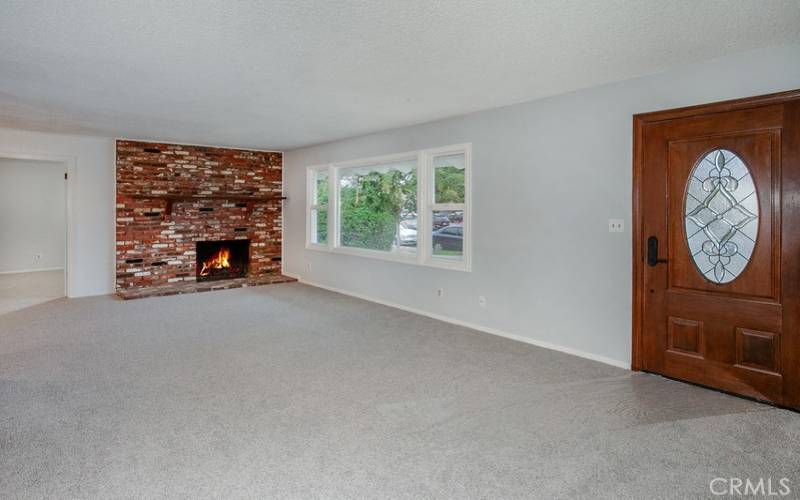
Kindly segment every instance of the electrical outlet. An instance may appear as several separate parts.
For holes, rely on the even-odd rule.
[[[608,219],[608,231],[613,233],[614,232],[620,232],[618,233],[624,232],[624,219]]]
[[[42,255],[41,253],[37,253],[35,254],[34,255],[33,260],[39,262],[37,261],[41,261],[42,257]]]
[[[440,298],[444,296],[444,289],[442,288],[438,288],[436,291],[437,296],[440,297]]]
[[[486,297],[481,295],[481,296],[478,297],[478,303],[480,307],[486,307],[487,302],[486,301]]]

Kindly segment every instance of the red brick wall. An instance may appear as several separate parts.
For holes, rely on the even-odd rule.
[[[116,288],[120,295],[166,294],[171,288],[188,292],[195,281],[195,242],[203,240],[251,239],[248,283],[269,282],[281,273],[282,208],[280,200],[253,203],[252,214],[241,200],[189,198],[175,201],[170,215],[165,214],[166,200],[158,195],[219,196],[229,195],[236,197],[278,195],[282,193],[282,153],[119,140],[116,145],[117,206],[116,211]]]

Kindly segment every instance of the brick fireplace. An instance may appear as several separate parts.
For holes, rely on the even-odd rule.
[[[116,292],[124,299],[159,295],[166,295],[294,281],[281,274],[282,214],[282,153],[119,140],[116,144],[117,205],[116,210]]]

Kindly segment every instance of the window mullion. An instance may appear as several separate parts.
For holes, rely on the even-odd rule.
[[[315,170],[309,167],[306,171],[306,223],[305,238],[307,247],[313,243],[312,233],[314,226],[312,219],[313,210],[314,194],[313,186],[315,181]]]
[[[328,206],[332,206],[332,210],[328,210],[327,225],[328,223],[328,240],[327,245],[329,250],[339,246],[338,219],[339,221],[338,208],[339,204],[338,181],[337,177],[338,173],[337,169],[330,164],[327,169],[328,173]]]
[[[423,151],[418,154],[417,162],[418,166],[417,177],[418,182],[417,205],[417,263],[424,264],[429,258],[430,218],[429,212],[430,198],[430,172],[428,164],[428,155]]]

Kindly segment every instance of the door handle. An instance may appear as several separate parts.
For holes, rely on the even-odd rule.
[[[650,236],[647,241],[647,262],[648,266],[653,267],[660,263],[666,263],[669,261],[666,259],[658,259],[658,238],[655,236]]]

